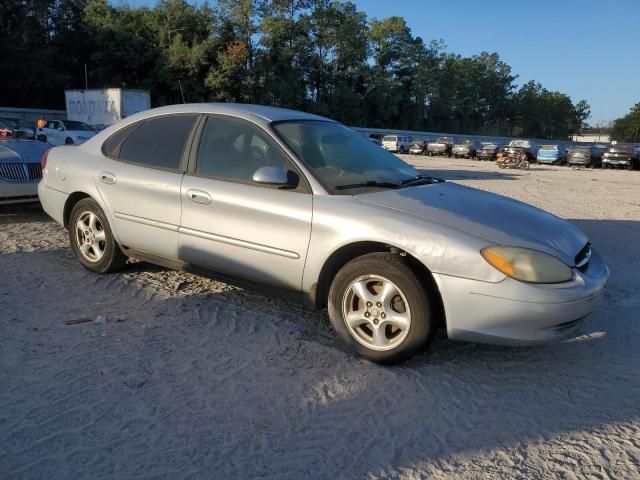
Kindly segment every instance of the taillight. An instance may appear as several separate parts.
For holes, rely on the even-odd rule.
[[[50,149],[47,149],[44,153],[41,159],[41,169],[44,171],[46,168],[48,157],[48,156]]]

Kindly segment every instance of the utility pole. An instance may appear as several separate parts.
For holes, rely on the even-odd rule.
[[[84,63],[84,67],[85,81],[85,90],[88,90],[88,80],[87,65],[88,64]]]

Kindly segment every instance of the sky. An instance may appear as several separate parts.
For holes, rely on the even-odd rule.
[[[444,39],[449,52],[469,56],[485,51],[498,53],[519,77],[516,83],[521,84],[533,79],[548,89],[569,94],[574,102],[584,99],[591,105],[591,118],[587,120],[592,125],[613,120],[626,114],[632,106],[640,101],[640,0],[414,0],[352,0],[369,18],[404,17],[415,36],[421,36],[427,43],[434,39]],[[154,5],[155,0],[128,0],[129,5]]]

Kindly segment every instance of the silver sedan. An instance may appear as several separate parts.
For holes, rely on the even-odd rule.
[[[527,344],[560,340],[576,335],[582,319],[592,311],[601,296],[610,271],[586,236],[572,224],[527,204],[426,176],[340,123],[302,112],[259,106],[223,104],[200,104],[166,107],[137,114],[101,132],[81,146],[53,148],[48,155],[38,193],[46,212],[69,231],[70,245],[82,266],[99,273],[118,270],[130,256],[170,267],[192,270],[293,293],[317,308],[327,307],[335,330],[353,350],[368,359],[383,363],[399,362],[424,349],[441,326],[450,339],[512,344]]]

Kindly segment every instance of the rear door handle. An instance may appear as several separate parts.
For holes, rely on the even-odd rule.
[[[204,204],[211,204],[212,200],[211,196],[207,193],[201,190],[195,189],[190,189],[186,192],[189,199],[194,202]]]
[[[101,172],[99,176],[101,182],[107,184],[115,184],[116,180],[116,179],[115,175],[109,172]]]

